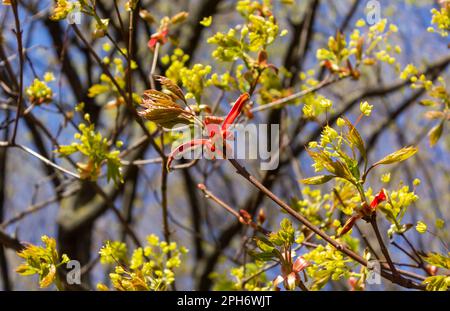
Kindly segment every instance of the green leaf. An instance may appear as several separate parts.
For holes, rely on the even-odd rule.
[[[257,238],[256,243],[259,249],[264,252],[272,252],[272,251],[274,248],[274,246],[270,245],[273,244],[268,241],[266,241],[270,243],[265,243],[267,242],[260,239],[258,239]]]
[[[349,169],[347,165],[340,161],[333,161],[331,157],[329,156],[323,151],[316,152],[309,149],[307,151],[311,158],[317,163],[321,164],[326,170],[335,175],[350,181],[353,179],[353,176]]]
[[[64,146],[60,146],[57,152],[60,153],[60,156],[67,156],[72,154],[78,151],[78,147],[74,145],[68,145]]]
[[[436,253],[431,253],[426,256],[423,256],[423,259],[430,264],[435,266],[447,269],[450,269],[450,251],[447,255],[447,256]]]
[[[254,259],[262,261],[269,261],[274,260],[274,254],[270,253],[257,253],[253,251],[249,251],[250,257],[251,255]]]
[[[348,119],[344,118],[344,122],[345,121],[348,128],[348,130],[347,139],[358,149],[366,164],[367,160],[367,156],[364,142],[360,134],[350,121]]]
[[[430,291],[447,291],[447,290],[450,285],[450,276],[440,275],[436,276],[432,276],[427,278],[422,283],[426,285],[426,289]]]
[[[333,167],[333,171],[336,176],[339,177],[343,178],[349,181],[352,181],[353,179],[353,175],[349,168],[347,164],[343,163],[344,162],[337,160],[339,161],[333,161],[329,164]]]
[[[16,268],[16,272],[21,275],[26,276],[35,274],[39,272],[39,270],[28,265],[28,264],[25,263],[20,265]]]
[[[405,160],[406,160],[412,156],[418,151],[418,147],[408,146],[410,147],[405,147],[393,153],[392,153],[375,163],[373,166],[382,165],[386,165],[404,161]]]
[[[285,218],[281,221],[280,226],[283,231],[289,231],[292,227],[292,222],[287,218]]]
[[[318,185],[323,184],[329,181],[334,178],[336,177],[332,175],[318,175],[320,176],[316,176],[304,179],[301,180],[301,183],[311,185]]]
[[[430,146],[432,147],[437,143],[440,138],[442,134],[444,125],[444,121],[441,121],[441,122],[430,130],[429,134],[429,138]]]
[[[109,86],[101,84],[95,84],[91,86],[88,91],[88,97],[90,97],[92,98],[109,91]]]
[[[425,99],[420,101],[420,105],[425,106],[432,106],[436,104],[438,104],[434,101],[429,99]]]

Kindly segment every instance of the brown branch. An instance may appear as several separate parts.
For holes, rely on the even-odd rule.
[[[351,250],[344,245],[333,239],[328,235],[309,221],[309,220],[299,213],[297,212],[268,189],[255,178],[243,167],[234,159],[229,159],[229,161],[236,169],[238,174],[243,177],[257,188],[289,214],[292,216],[306,227],[338,250],[357,262],[362,265],[367,266],[367,261],[362,257]],[[381,276],[397,284],[406,288],[425,289],[425,286],[414,283],[410,280],[390,274],[382,270],[380,272]]]
[[[379,244],[382,252],[388,264],[391,271],[392,271],[393,277],[397,280],[399,277],[398,271],[396,269],[391,258],[388,250],[384,242],[380,233],[378,225],[376,219],[376,213],[374,213],[370,219],[370,223],[374,231]]]
[[[15,22],[15,31],[17,43],[17,47],[19,56],[19,76],[17,105],[16,116],[11,142],[14,144],[16,138],[20,116],[21,115],[23,96],[23,86],[24,64],[24,56],[22,40],[22,33],[20,21],[19,17],[17,0],[12,0],[11,3],[12,8]]]

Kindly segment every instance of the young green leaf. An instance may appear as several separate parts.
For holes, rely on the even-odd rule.
[[[450,269],[450,251],[447,256],[436,253],[431,253],[426,256],[423,256],[423,259],[430,264],[436,266],[446,269]]]
[[[373,166],[382,165],[386,165],[404,161],[405,160],[406,160],[415,154],[418,150],[418,148],[413,146],[408,146],[410,147],[405,147],[393,153],[392,153],[375,163]]]
[[[329,181],[334,178],[336,177],[332,175],[319,175],[317,176],[316,176],[304,179],[301,180],[301,183],[311,185],[318,185],[323,184]]]
[[[429,138],[430,146],[432,147],[437,143],[440,138],[442,134],[444,125],[444,121],[441,121],[441,122],[430,130],[429,134]]]
[[[348,128],[348,130],[347,139],[358,149],[366,164],[367,160],[367,156],[364,142],[360,134],[350,121],[348,119],[344,118],[344,120]]]
[[[447,291],[447,290],[450,285],[450,276],[440,275],[436,276],[432,276],[427,278],[422,283],[426,285],[426,289],[429,291]]]

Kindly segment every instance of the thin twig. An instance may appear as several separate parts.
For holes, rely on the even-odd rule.
[[[292,100],[300,98],[305,96],[320,89],[333,83],[340,80],[334,79],[333,79],[329,76],[328,76],[318,84],[315,86],[310,88],[293,94],[277,100],[272,102],[268,104],[255,107],[250,110],[252,112],[259,112],[265,110],[285,104]]]
[[[388,250],[381,236],[377,222],[376,217],[376,213],[374,213],[370,219],[370,223],[374,231],[379,244],[382,252],[391,270],[394,277],[395,278],[399,278],[399,275],[397,270],[395,267],[391,258]]]
[[[14,144],[7,142],[1,141],[0,143],[0,147],[15,147],[20,149],[28,153],[37,158],[46,164],[62,172],[75,178],[80,179],[80,175],[79,175],[68,170],[60,166],[53,162],[26,146],[18,144]]]
[[[204,193],[205,197],[210,199],[215,202],[226,210],[231,214],[237,218],[241,223],[248,225],[257,231],[258,231],[264,235],[268,235],[271,231],[264,228],[259,224],[256,223],[252,220],[247,219],[243,219],[243,216],[238,212],[220,199],[209,190],[208,190],[204,184],[199,184],[197,187]]]
[[[17,42],[18,51],[19,57],[19,88],[18,93],[17,104],[16,117],[12,136],[11,141],[14,145],[16,137],[18,128],[19,119],[21,114],[23,96],[23,82],[24,60],[24,55],[22,39],[22,32],[19,17],[18,9],[17,0],[12,0],[11,2],[15,23],[15,31]]]
[[[161,43],[157,42],[155,47],[153,57],[152,64],[149,76],[149,78],[152,90],[153,89],[155,89],[155,84],[153,76],[155,74],[158,57],[159,52],[160,44]]]

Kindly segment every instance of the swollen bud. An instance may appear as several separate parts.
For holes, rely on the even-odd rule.
[[[438,269],[436,266],[432,265],[427,265],[426,268],[429,273],[431,276],[435,276],[437,272],[437,268]]]
[[[266,218],[266,217],[265,213],[263,209],[260,209],[258,215],[258,222],[259,224],[263,224],[265,222]]]
[[[247,225],[251,223],[252,222],[252,218],[250,214],[246,211],[242,209],[239,212],[240,215],[239,220],[242,223]]]
[[[140,17],[148,23],[151,24],[155,23],[156,20],[155,19],[150,12],[144,9],[141,9],[139,13]]]

